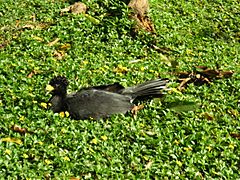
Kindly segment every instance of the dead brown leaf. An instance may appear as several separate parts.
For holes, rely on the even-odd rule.
[[[60,50],[56,50],[55,52],[54,50],[53,56],[57,58],[55,59],[62,60],[65,55],[65,52]]]
[[[34,29],[35,27],[35,26],[31,24],[27,24],[21,27],[24,29]]]
[[[155,33],[155,29],[153,24],[149,17],[145,16],[136,15],[132,15],[131,18],[135,20],[137,24],[136,25],[134,28],[135,34],[138,30],[143,29],[149,32]]]
[[[144,29],[149,32],[155,32],[155,29],[152,22],[148,16],[147,15],[147,14],[149,10],[149,5],[148,0],[131,0],[128,5],[129,8],[132,9],[133,13],[130,16],[131,18],[135,20],[137,24],[134,31],[136,31],[136,32],[140,29]]]
[[[232,137],[240,140],[240,134],[238,133],[230,133],[231,138]]]
[[[225,71],[218,69],[209,69],[208,67],[204,66],[198,66],[196,67],[202,70],[198,71],[200,74],[208,78],[227,78],[232,76],[233,72],[234,71]]]
[[[231,71],[221,71],[220,74],[220,78],[230,78],[233,74],[235,72]]]
[[[73,14],[77,14],[86,13],[87,9],[87,7],[84,3],[80,2],[78,2],[74,3],[74,4],[67,7],[61,10],[60,16],[61,15],[65,14],[63,13],[65,12],[69,12]]]
[[[80,180],[80,178],[72,177],[68,180]]]
[[[135,106],[132,108],[131,112],[134,118],[135,119],[136,119],[138,111],[142,110],[144,107],[144,106],[142,103],[141,105]]]
[[[66,50],[70,48],[72,46],[68,43],[62,45],[57,49],[59,50],[55,50],[53,54],[54,57],[59,60],[62,60],[66,54]]]
[[[27,76],[29,78],[33,78],[31,77],[35,74],[32,70]]]
[[[139,14],[141,16],[145,16],[145,15],[149,10],[149,5],[148,0],[131,0],[128,5],[128,7],[130,7],[134,12],[134,14]]]
[[[191,72],[179,72],[178,75],[179,78],[178,81],[181,82],[178,88],[180,90],[184,89],[188,84],[193,83],[196,85],[210,84],[213,80],[217,79],[226,78],[230,78],[233,74],[235,72],[231,71],[225,71],[218,69],[209,69],[208,67],[204,66],[196,66],[196,70],[195,70]]]
[[[87,7],[84,3],[78,2],[74,4],[73,4],[70,9],[71,11],[71,13],[76,14],[85,13],[87,9]]]
[[[38,71],[34,70],[32,70],[27,76],[28,78],[32,78],[34,75],[38,74]]]
[[[180,91],[184,89],[185,86],[188,82],[189,80],[190,82],[191,78],[182,78],[184,79],[179,79],[181,82],[179,86],[178,87],[178,88]]]
[[[202,116],[208,120],[212,121],[213,119],[214,121],[214,116],[211,114],[207,112],[203,113]]]
[[[239,118],[239,111],[236,109],[232,109],[228,110],[228,113],[232,115],[232,116],[237,118],[238,116]]]
[[[25,128],[21,128],[21,127],[17,125],[13,125],[11,128],[11,130],[14,130],[12,131],[17,132],[21,134],[22,135],[26,134],[27,133],[33,133],[29,131]]]
[[[8,42],[6,41],[0,44],[0,49],[5,48],[8,44]]]
[[[210,78],[217,77],[220,73],[218,70],[208,69],[204,70],[200,73],[203,75]]]
[[[203,70],[205,70],[209,68],[206,66],[197,66],[195,67]]]
[[[14,26],[18,27],[20,23],[20,20],[16,20],[16,25]]]

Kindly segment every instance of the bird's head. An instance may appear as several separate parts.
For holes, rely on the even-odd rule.
[[[53,78],[50,81],[49,85],[47,85],[46,90],[52,94],[53,95],[65,96],[67,92],[68,81],[66,77],[62,76],[57,76]]]

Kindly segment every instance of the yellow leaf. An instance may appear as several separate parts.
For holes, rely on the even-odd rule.
[[[170,94],[172,92],[179,94],[182,94],[180,91],[175,88],[171,88],[170,92],[169,90]]]
[[[145,127],[145,124],[141,123],[139,123],[140,127]]]
[[[108,139],[107,136],[103,135],[102,137],[101,135],[101,139],[104,141],[106,141]]]
[[[50,160],[46,159],[44,160],[47,165],[51,164],[52,162]]]
[[[123,67],[122,65],[118,65],[114,70],[114,72],[122,74],[122,73],[126,73],[128,71],[127,67]]]
[[[10,154],[13,152],[11,150],[7,149],[5,150],[5,154],[11,155]]]
[[[92,151],[90,152],[95,153],[95,151],[90,147],[89,146],[89,151]]]
[[[186,52],[187,55],[193,55],[193,51],[191,49],[187,49]]]
[[[89,62],[85,60],[86,61],[83,61],[81,62],[85,65],[89,63]]]
[[[174,143],[178,145],[179,144],[181,143],[177,140],[174,140]]]
[[[100,67],[99,70],[102,72],[106,72],[106,69],[104,67]]]
[[[62,128],[61,131],[61,133],[66,133],[67,132],[66,129]]]
[[[219,173],[215,171],[213,171],[214,174],[219,175]]]
[[[70,48],[72,46],[68,43],[65,44],[61,46],[60,47],[61,50],[64,50]]]
[[[34,97],[36,97],[31,93],[29,93],[29,96]]]
[[[231,143],[229,144],[229,148],[233,150],[234,149],[234,145],[235,144]]]
[[[109,69],[109,66],[105,65],[104,66],[105,69]]]
[[[33,39],[41,42],[44,40],[40,37],[36,36],[32,36]]]
[[[87,14],[85,14],[85,18],[86,16],[91,22],[95,24],[99,24],[101,22],[99,20]]]
[[[65,111],[65,116],[68,117],[70,116],[68,115],[70,115],[68,111]]]
[[[51,46],[52,46],[56,44],[60,39],[61,38],[56,38],[56,39],[51,42],[50,42],[46,45]]]
[[[18,144],[22,144],[22,141],[20,139],[7,137],[8,138],[2,138],[1,141],[4,142],[10,142]]]
[[[63,158],[65,161],[70,161],[70,158],[66,156]]]
[[[22,116],[18,119],[21,121],[22,121],[26,118],[23,116]]]
[[[91,117],[89,117],[89,120],[97,120]]]
[[[205,148],[209,149],[207,150],[210,151],[212,150],[212,148],[213,147],[209,146]]]
[[[160,57],[161,61],[165,63],[166,65],[171,66],[171,60],[166,56],[162,54],[160,54]]]
[[[192,148],[190,147],[184,147],[184,150],[187,151],[192,151]]]
[[[61,118],[64,118],[65,114],[64,112],[60,112],[59,115]]]
[[[149,159],[149,157],[145,156],[143,156],[144,160],[148,161]]]
[[[22,154],[24,155],[22,157],[26,159],[30,157],[26,154]]]
[[[36,142],[40,145],[43,145],[43,142],[41,141]]]
[[[41,102],[40,105],[42,107],[46,109],[47,109],[47,103]]]
[[[97,144],[98,142],[96,138],[95,138],[91,140],[92,145],[93,144]]]
[[[176,163],[177,165],[182,166],[182,162],[177,160]]]
[[[145,67],[141,67],[140,70],[143,71],[145,70]]]
[[[50,148],[54,148],[56,146],[53,144],[51,144],[47,147]]]

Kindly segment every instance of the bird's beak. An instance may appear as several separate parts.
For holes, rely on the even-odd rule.
[[[50,85],[47,85],[46,88],[45,88],[48,93],[52,92],[54,89],[54,87]]]

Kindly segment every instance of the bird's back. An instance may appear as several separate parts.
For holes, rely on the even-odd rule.
[[[102,90],[93,89],[89,89],[87,90],[83,90],[79,92],[68,95],[67,96],[65,100],[65,103],[67,107],[67,110],[73,118],[77,119],[81,119],[92,118],[96,119],[109,116],[109,115],[119,113],[125,113],[133,108],[134,105],[131,102],[131,97],[129,96],[111,92]]]

